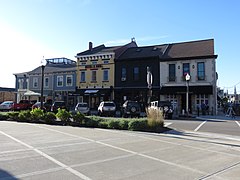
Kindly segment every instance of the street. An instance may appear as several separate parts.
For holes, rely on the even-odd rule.
[[[178,130],[182,130],[198,132],[205,132],[230,135],[236,136],[240,136],[240,117],[236,117],[235,119],[232,119],[228,117],[222,116],[199,116],[201,117],[196,117],[196,119],[192,119],[178,120],[180,119],[165,120],[165,124],[169,127]]]
[[[175,130],[165,133],[150,133],[112,130],[92,128],[84,128],[65,126],[55,126],[40,124],[21,123],[5,121],[0,121],[0,179],[72,179],[144,179],[173,179],[183,180],[202,179],[239,179],[240,175],[240,136],[234,136],[200,132],[206,123],[197,131],[179,131]],[[203,121],[190,122],[188,128],[196,129]],[[178,124],[173,120],[172,127]]]

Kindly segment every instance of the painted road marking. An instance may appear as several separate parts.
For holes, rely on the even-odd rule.
[[[50,156],[43,152],[38,149],[37,149],[32,146],[27,144],[16,138],[1,131],[0,132],[0,133],[19,143],[25,146],[46,158],[51,161],[65,169],[77,176],[85,180],[91,180],[90,178],[79,172],[64,164]]]
[[[193,130],[196,132],[208,121],[205,121],[203,122],[195,129]]]
[[[237,121],[235,121],[238,125],[240,128],[240,123]]]

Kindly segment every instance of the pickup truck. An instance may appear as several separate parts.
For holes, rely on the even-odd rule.
[[[12,110],[17,111],[22,110],[26,110],[31,109],[31,108],[33,104],[28,100],[20,100],[19,103],[14,103],[12,109]]]

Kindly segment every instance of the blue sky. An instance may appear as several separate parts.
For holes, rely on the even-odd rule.
[[[40,65],[43,55],[45,58],[64,57],[75,60],[75,55],[79,52],[86,50],[88,47],[88,42],[92,41],[94,46],[104,44],[109,46],[123,44],[130,42],[131,38],[135,37],[138,46],[181,42],[213,38],[215,41],[215,52],[218,56],[217,63],[217,71],[219,75],[218,85],[228,91],[233,93],[234,85],[237,85],[237,89],[240,94],[240,83],[239,73],[240,61],[238,56],[240,37],[240,25],[239,21],[240,13],[240,1],[236,0],[221,1],[213,0],[203,0],[199,1],[189,0],[0,0],[0,56],[2,65],[0,67],[0,87],[15,87],[15,82],[14,73],[19,73],[31,70]]]

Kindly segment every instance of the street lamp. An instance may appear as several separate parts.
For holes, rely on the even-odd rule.
[[[44,72],[45,66],[43,63],[41,66],[41,91],[40,104],[40,108],[43,109],[43,95],[44,81]]]
[[[189,82],[191,77],[190,76],[188,72],[185,77],[187,89],[186,94],[186,108],[187,118],[189,114],[189,99],[188,101],[189,97]]]

